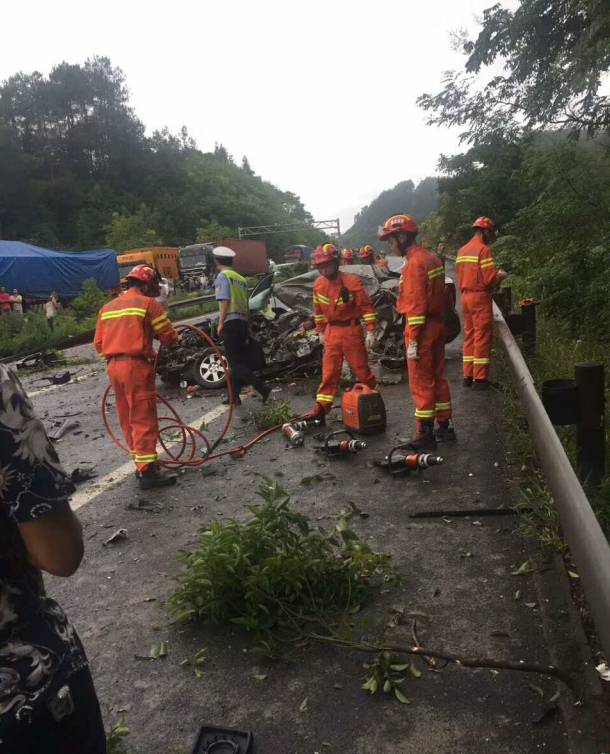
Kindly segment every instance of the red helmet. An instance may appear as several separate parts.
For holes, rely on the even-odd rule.
[[[343,264],[350,263],[354,260],[354,253],[353,249],[349,248],[342,248],[340,254],[340,259]]]
[[[312,264],[315,266],[334,260],[339,260],[339,253],[336,246],[331,243],[325,243],[317,246],[312,257]]]
[[[153,291],[158,289],[159,277],[157,272],[149,266],[144,264],[140,264],[135,266],[126,276],[126,280],[133,279],[140,281],[153,287]]]
[[[387,219],[379,233],[379,239],[383,241],[393,234],[402,232],[416,234],[418,233],[418,229],[417,225],[411,216],[407,214],[397,214]]]
[[[370,245],[363,245],[359,251],[359,255],[360,259],[368,259],[375,256],[374,248]]]
[[[490,230],[494,230],[496,227],[496,223],[490,218],[485,216],[481,216],[475,220],[472,226],[474,228]]]

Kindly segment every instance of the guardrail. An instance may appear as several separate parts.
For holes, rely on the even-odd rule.
[[[183,307],[191,306],[212,301],[216,300],[215,299],[215,294],[208,294],[201,296],[197,297],[189,298],[176,302],[171,302],[167,304],[167,309],[175,309]]]
[[[506,350],[510,364],[516,379],[516,386],[524,406],[529,427],[540,464],[558,509],[563,531],[580,577],[597,632],[606,656],[610,658],[610,547],[565,451],[557,435],[538,394],[531,374],[520,350],[498,306],[494,302],[494,317],[499,337]]]

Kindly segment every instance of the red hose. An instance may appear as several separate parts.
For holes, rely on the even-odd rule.
[[[169,401],[157,393],[156,400],[171,412],[171,416],[158,416],[159,431],[158,440],[165,453],[170,457],[166,459],[159,459],[158,463],[167,468],[198,467],[210,460],[226,456],[241,457],[254,445],[282,427],[281,423],[264,431],[243,445],[214,454],[212,452],[224,438],[231,424],[233,411],[233,394],[227,361],[212,339],[201,329],[189,324],[180,324],[176,326],[178,332],[187,329],[194,331],[207,342],[221,360],[227,376],[227,390],[229,405],[228,414],[224,427],[213,445],[202,432],[184,423]],[[111,427],[108,417],[108,399],[112,391],[112,385],[109,384],[102,397],[101,414],[106,431],[115,444],[125,452],[130,452]],[[180,439],[165,439],[164,434],[171,432],[180,432]],[[205,451],[200,457],[196,457],[198,445],[198,439],[204,447]],[[179,443],[178,451],[171,447]],[[155,362],[155,372],[158,358],[158,353]]]

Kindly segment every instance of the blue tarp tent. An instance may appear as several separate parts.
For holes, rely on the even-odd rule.
[[[69,298],[79,295],[84,281],[92,277],[102,291],[119,287],[119,274],[115,251],[108,249],[69,253],[40,248],[26,243],[13,241],[0,241],[0,286],[4,286],[9,292],[16,287],[21,293],[37,297],[47,297],[51,291],[56,291],[61,296]]]

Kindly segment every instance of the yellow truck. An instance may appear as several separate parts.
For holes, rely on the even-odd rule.
[[[174,282],[180,280],[179,255],[179,247],[150,247],[129,250],[124,253],[117,256],[120,278],[124,278],[133,267],[139,264],[145,264],[156,270],[160,276]]]

